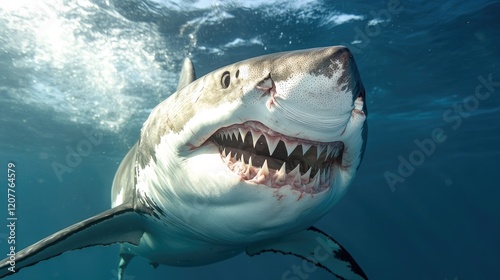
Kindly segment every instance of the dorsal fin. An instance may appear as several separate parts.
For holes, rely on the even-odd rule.
[[[193,62],[188,58],[185,58],[183,62],[182,68],[179,79],[177,90],[178,91],[195,80],[196,78]]]

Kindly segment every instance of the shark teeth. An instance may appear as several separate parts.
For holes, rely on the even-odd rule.
[[[320,143],[316,144],[311,142],[306,142],[306,140],[291,140],[275,135],[270,135],[256,130],[238,127],[233,129],[225,130],[217,132],[216,135],[222,142],[229,141],[233,141],[244,142],[249,139],[248,132],[250,132],[251,138],[250,140],[253,148],[257,148],[258,144],[266,144],[270,155],[273,155],[280,143],[282,144],[286,151],[286,156],[289,156],[293,153],[298,153],[298,146],[302,146],[302,151],[301,155],[305,155],[315,149],[316,159],[334,157],[338,157],[342,152],[344,148],[342,142]],[[262,135],[266,142],[259,141]]]
[[[286,167],[284,162],[280,169],[276,172],[275,181],[278,185],[284,185],[286,182],[286,178],[287,176],[286,171]]]
[[[309,168],[307,172],[303,174],[300,173],[300,165],[297,165],[294,169],[289,172],[286,172],[286,165],[284,162],[278,170],[269,169],[267,160],[265,160],[261,167],[252,166],[252,157],[249,157],[248,163],[245,163],[242,155],[239,160],[235,159],[238,157],[231,157],[230,151],[223,160],[232,171],[240,176],[249,183],[266,185],[271,188],[280,188],[284,186],[291,186],[293,190],[311,194],[318,193],[327,189],[330,187],[330,182],[334,179],[328,174],[333,174],[330,169],[334,167],[323,169],[315,174],[315,176],[311,177],[310,176],[312,168]]]
[[[298,145],[298,143],[297,142],[287,141],[285,139],[284,143],[289,157],[291,154],[295,149]]]
[[[248,129],[242,128],[238,128],[238,132],[239,132],[241,138],[239,139],[245,139],[246,136],[249,131]]]
[[[250,132],[251,132],[253,142],[253,146],[255,149],[256,145],[256,144],[261,135],[258,131],[251,130]]]
[[[326,147],[327,146],[322,145],[321,146],[317,146],[317,158],[319,159],[322,153]]]
[[[233,172],[239,175],[246,181],[257,184],[263,184],[273,188],[277,188],[289,185],[295,190],[308,193],[316,193],[329,187],[333,181],[335,172],[332,171],[338,165],[342,165],[342,156],[345,148],[343,142],[315,142],[286,136],[273,131],[261,124],[252,122],[239,125],[235,125],[221,129],[215,133],[211,140],[218,145],[223,160]]]
[[[302,146],[302,150],[303,154],[306,154],[308,150],[312,147],[312,144],[304,143],[302,143],[301,146]]]
[[[264,134],[268,146],[269,154],[271,155],[273,154],[277,146],[281,140],[277,137],[274,137]]]

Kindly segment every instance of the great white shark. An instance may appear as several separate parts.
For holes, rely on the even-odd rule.
[[[325,269],[340,279],[367,279],[366,275],[348,252],[332,238],[312,225],[332,209],[345,193],[356,174],[364,153],[367,137],[367,112],[364,88],[351,52],[343,46],[337,46],[279,53],[256,57],[223,67],[196,80],[192,61],[184,60],[177,91],[153,109],[141,130],[140,138],[123,159],[115,175],[111,191],[112,208],[51,235],[0,262],[0,278],[16,273],[23,268],[72,250],[99,245],[121,244],[118,279],[123,277],[126,266],[134,256],[141,256],[154,265],[195,266],[217,262],[245,252],[251,256],[266,252],[292,254]]]

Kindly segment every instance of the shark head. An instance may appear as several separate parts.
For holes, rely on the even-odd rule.
[[[341,46],[280,53],[249,59],[218,69],[184,86],[154,109],[143,126],[137,149],[136,175],[138,196],[144,204],[177,224],[184,224],[198,235],[203,235],[205,230],[211,230],[211,237],[226,242],[240,243],[243,238],[249,242],[306,228],[328,212],[343,195],[354,178],[363,156],[367,137],[365,92],[351,51]]]

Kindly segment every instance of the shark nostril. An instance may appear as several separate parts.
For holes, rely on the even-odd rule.
[[[268,92],[272,90],[274,86],[274,82],[271,77],[271,74],[270,74],[265,78],[261,81],[261,82],[257,84],[256,88],[263,91]]]

